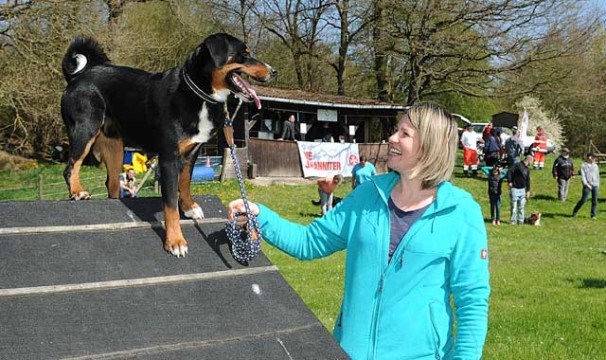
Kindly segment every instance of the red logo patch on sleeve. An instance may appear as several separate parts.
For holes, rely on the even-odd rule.
[[[486,260],[488,256],[488,252],[487,249],[482,249],[481,252],[481,259]]]

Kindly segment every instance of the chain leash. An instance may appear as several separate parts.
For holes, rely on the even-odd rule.
[[[239,263],[246,263],[254,258],[260,250],[262,237],[257,219],[251,212],[242,174],[236,155],[233,131],[233,121],[242,104],[241,98],[232,117],[230,118],[226,103],[225,108],[226,117],[223,130],[230,152],[244,205],[245,209],[245,213],[235,212],[233,221],[226,224],[226,230],[227,236],[232,245],[231,248],[232,257]],[[245,227],[241,227],[237,225],[237,218],[243,215],[247,215],[247,221]]]

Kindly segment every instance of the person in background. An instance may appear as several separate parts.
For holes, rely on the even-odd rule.
[[[283,122],[283,129],[281,137],[277,140],[296,140],[295,136],[296,136],[295,120],[295,115],[291,114],[288,119]]]
[[[359,185],[369,180],[376,175],[376,170],[373,164],[367,161],[367,157],[364,155],[360,155],[360,162],[353,167],[352,172],[352,189],[354,189]]]
[[[305,260],[321,258],[346,249],[345,280],[341,311],[335,323],[334,337],[352,359],[480,359],[486,337],[490,288],[486,229],[480,207],[470,194],[450,183],[457,154],[457,124],[450,114],[433,104],[418,104],[409,108],[399,121],[395,133],[390,136],[387,165],[392,171],[374,177],[358,186],[331,211],[305,226],[288,221],[261,204],[250,203],[250,212],[256,216],[266,241],[294,257]],[[228,204],[228,219],[234,221],[234,214],[244,211],[244,203],[241,198]],[[245,215],[236,219],[240,225],[246,221]]]
[[[484,160],[487,166],[492,167],[499,162],[500,158],[501,150],[501,143],[500,132],[498,128],[493,128],[491,132],[485,140],[484,153]]]
[[[324,122],[323,124],[323,128],[322,133],[323,133],[322,138],[322,142],[334,142],[334,137],[333,137],[331,129],[328,123]]]
[[[514,164],[520,162],[521,156],[524,150],[523,142],[520,137],[521,132],[515,125],[512,129],[513,135],[506,140],[505,145],[505,151],[507,163],[507,166],[510,167]]]
[[[587,200],[590,192],[591,194],[591,210],[590,214],[592,219],[597,219],[597,204],[600,178],[600,174],[598,166],[595,161],[596,158],[594,153],[591,152],[586,155],[586,161],[581,166],[581,178],[583,185],[582,197],[575,206],[573,212],[572,216],[576,217],[578,212]]]
[[[509,188],[511,205],[510,204],[511,216],[511,225],[523,224],[525,219],[524,215],[526,202],[530,195],[530,174],[529,167],[532,163],[533,159],[533,155],[527,155],[524,160],[524,161],[516,163],[509,168],[507,174],[507,179]]]
[[[327,176],[317,181],[319,196],[320,194],[320,202],[322,215],[325,215],[328,211],[332,209],[333,205],[333,196],[334,192],[343,179],[342,175],[335,175],[333,176]]]
[[[469,176],[470,167],[474,178],[477,174],[478,164],[477,142],[483,142],[481,135],[473,131],[473,127],[470,123],[465,130],[461,136],[461,142],[463,146],[463,159],[464,163],[463,168],[465,176]]]
[[[502,188],[502,184],[505,177],[508,171],[502,169],[499,163],[498,163],[493,166],[488,175],[488,193],[490,204],[490,210],[491,220],[493,225],[501,225],[500,218],[501,202]]]
[[[537,129],[537,134],[535,135],[535,139],[532,147],[534,150],[533,167],[536,171],[538,169],[542,171],[544,167],[545,155],[547,151],[547,136],[543,128],[540,125]]]
[[[130,166],[124,173],[120,174],[120,198],[133,198],[137,197],[137,193],[135,183],[136,181],[134,169]]]
[[[482,134],[482,138],[484,141],[486,143],[489,137],[492,135],[493,131],[493,127],[492,123],[488,123],[483,130]]]
[[[552,168],[552,172],[553,178],[557,180],[558,186],[558,199],[564,202],[566,201],[568,195],[570,179],[574,177],[574,166],[571,158],[569,149],[565,147],[561,149],[560,156],[555,160]]]

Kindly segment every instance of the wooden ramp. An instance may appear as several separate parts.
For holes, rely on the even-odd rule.
[[[189,242],[189,253],[186,258],[178,259],[164,252],[161,204],[160,198],[112,200],[22,202],[0,202],[0,359],[182,359],[347,359],[346,355],[264,255],[260,253],[248,266],[239,265],[230,255],[224,229],[226,211],[217,196],[200,196],[196,198],[207,218],[199,223],[182,219],[183,232]]]

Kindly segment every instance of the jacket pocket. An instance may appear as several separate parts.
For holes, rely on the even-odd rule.
[[[435,359],[441,359],[441,344],[440,333],[438,329],[437,319],[436,316],[438,316],[436,307],[442,306],[443,307],[444,305],[440,303],[436,302],[429,302],[429,312],[431,325],[431,329],[433,333],[433,347],[435,355]]]

